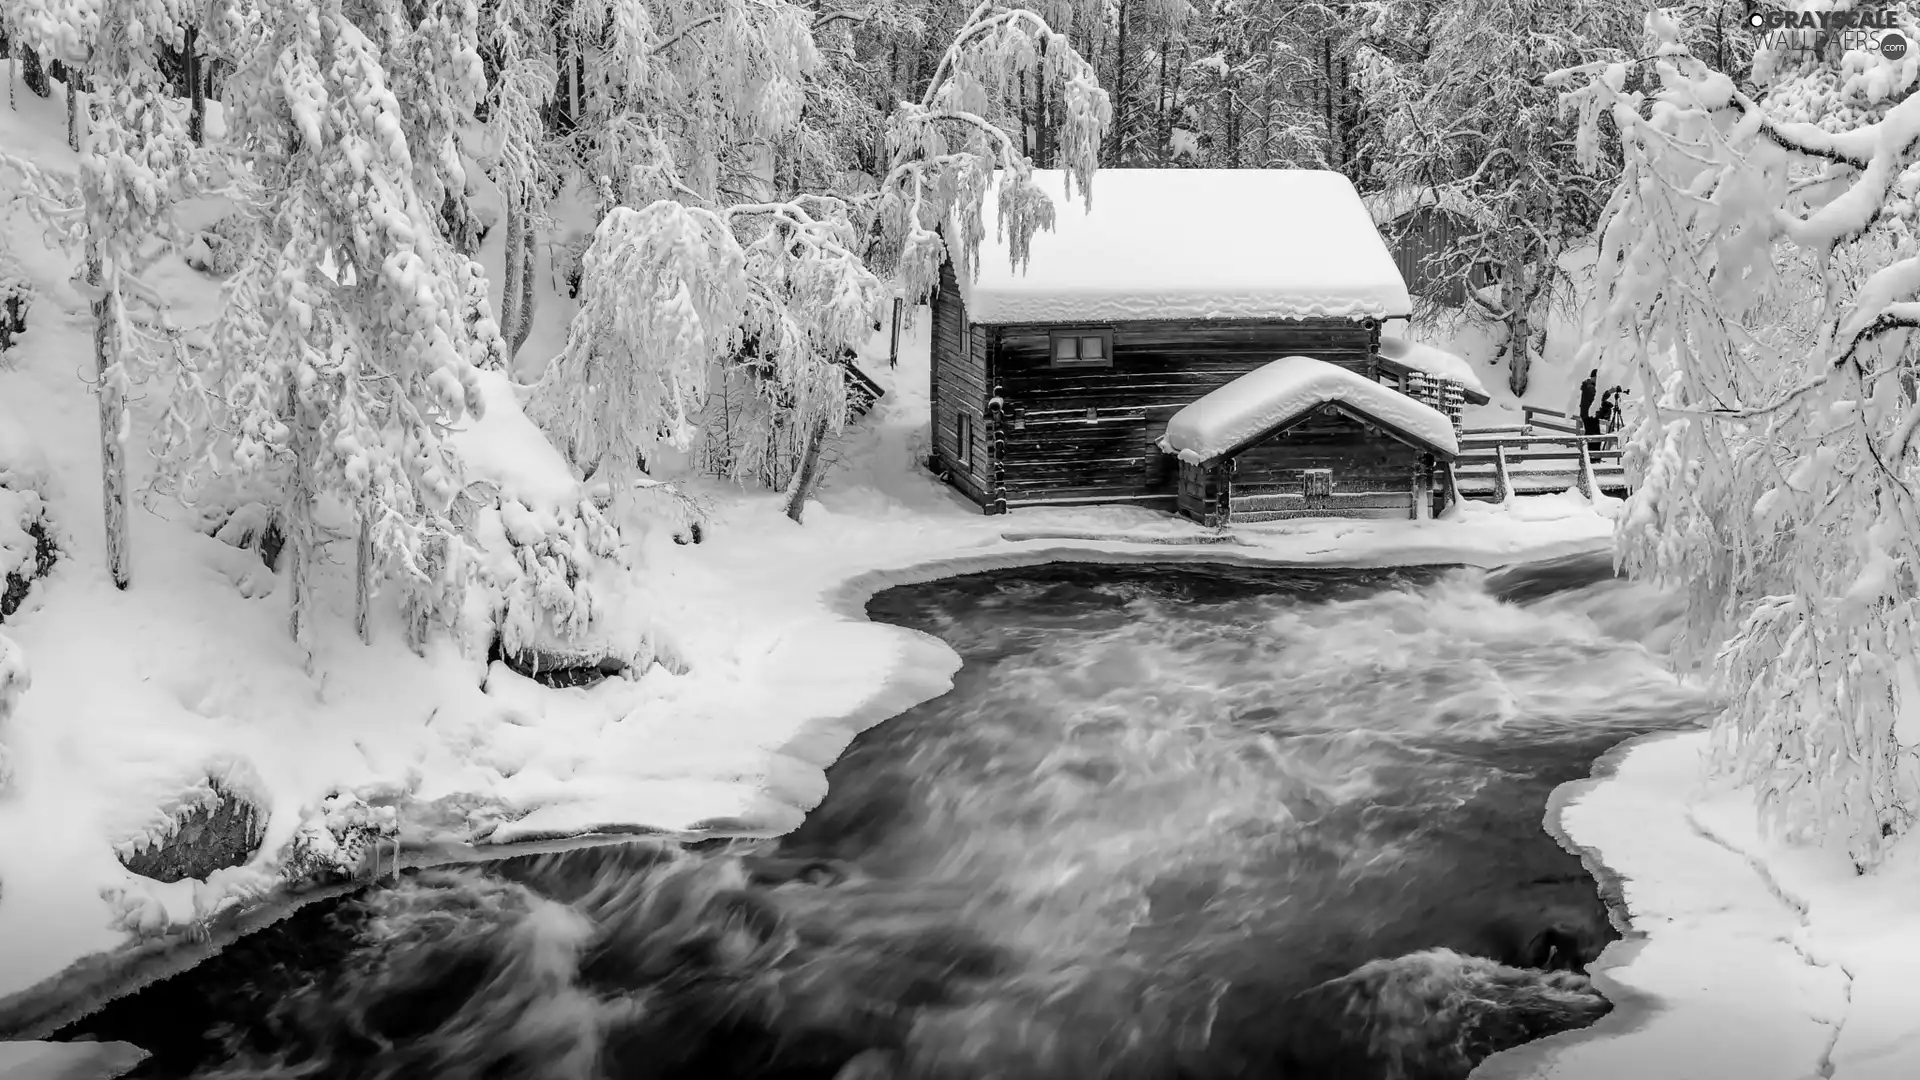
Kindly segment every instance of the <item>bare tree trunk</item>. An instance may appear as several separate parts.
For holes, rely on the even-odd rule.
[[[128,588],[130,577],[126,487],[125,437],[128,418],[124,394],[124,371],[119,365],[119,344],[116,332],[120,300],[117,281],[107,288],[110,273],[98,249],[98,241],[91,241],[95,248],[88,265],[88,281],[98,292],[92,303],[97,396],[100,428],[103,510],[108,571],[117,588]]]
[[[81,88],[82,78],[70,67],[66,67],[64,71],[66,92],[68,143],[70,149],[76,152],[81,150],[81,133],[82,115],[81,100],[83,93]]]
[[[796,523],[801,523],[804,506],[818,480],[819,463],[827,438],[829,424],[826,416],[817,419],[809,431],[799,466],[788,488],[784,513]]]
[[[1034,164],[1042,169],[1054,167],[1055,147],[1050,94],[1045,78],[1047,43],[1043,40],[1040,45],[1039,74],[1037,78],[1039,82],[1038,103],[1038,126]]]
[[[1128,163],[1129,133],[1135,117],[1135,109],[1129,76],[1130,16],[1130,6],[1127,0],[1118,0],[1116,11],[1117,27],[1116,56],[1112,94],[1112,124],[1106,165],[1122,166]]]
[[[513,338],[509,342],[509,357],[516,355],[528,339],[537,308],[536,301],[537,262],[536,227],[531,214],[531,207],[528,194],[522,193],[521,212],[524,219],[519,256],[520,261],[518,319]]]
[[[1532,296],[1525,279],[1525,263],[1516,249],[1509,252],[1502,288],[1502,299],[1507,308],[1509,387],[1516,397],[1523,397],[1529,386],[1531,337],[1530,312]]]
[[[190,88],[189,134],[195,146],[205,146],[206,85],[197,40],[197,30],[191,28],[186,32],[185,47],[185,62]]]
[[[509,177],[505,185],[507,222],[504,258],[504,277],[501,301],[501,322],[509,367],[527,336],[521,329],[525,318],[523,287],[527,269],[525,260],[520,254],[527,245],[527,216],[519,184]]]
[[[372,644],[370,625],[371,583],[373,572],[372,512],[367,505],[360,508],[358,529],[356,541],[355,580],[355,626],[356,632],[363,644]]]
[[[121,300],[116,269],[106,258],[103,237],[89,236],[87,243],[86,280],[93,292],[91,307],[94,320],[95,385],[100,431],[103,513],[107,567],[116,588],[126,589],[130,582],[127,499],[126,443],[128,416],[125,398],[125,371],[120,362],[120,344],[117,333]],[[97,222],[100,211],[89,206],[88,220]],[[84,128],[76,134],[86,136]]]

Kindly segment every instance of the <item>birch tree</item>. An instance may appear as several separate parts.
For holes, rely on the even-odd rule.
[[[1628,457],[1641,486],[1617,535],[1619,555],[1628,573],[1682,590],[1689,600],[1685,663],[1706,666],[1731,700],[1715,727],[1716,765],[1753,788],[1765,825],[1786,838],[1844,841],[1860,868],[1872,867],[1914,822],[1920,723],[1920,579],[1920,504],[1916,500],[1914,328],[1920,327],[1920,269],[1915,196],[1920,189],[1920,96],[1912,95],[1917,65],[1836,40],[1828,50],[1756,56],[1757,97],[1695,55],[1681,26],[1657,11],[1647,21],[1649,61],[1590,64],[1561,75],[1582,118],[1581,146],[1590,156],[1609,124],[1623,143],[1623,172],[1606,211],[1592,339],[1578,365],[1634,380],[1641,405]],[[1901,32],[1913,41],[1916,27],[1901,10]]]

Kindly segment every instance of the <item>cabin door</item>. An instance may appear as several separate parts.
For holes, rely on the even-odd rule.
[[[1312,468],[1302,470],[1302,484],[1304,500],[1307,509],[1324,509],[1331,504],[1333,491],[1332,470],[1328,468]]]

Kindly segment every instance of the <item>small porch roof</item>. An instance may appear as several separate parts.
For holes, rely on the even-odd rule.
[[[1211,392],[1173,415],[1160,442],[1161,448],[1187,462],[1202,465],[1231,456],[1297,422],[1323,406],[1331,405],[1381,428],[1395,438],[1451,461],[1459,454],[1452,422],[1446,415],[1395,390],[1342,367],[1304,356],[1289,356],[1256,369]]]

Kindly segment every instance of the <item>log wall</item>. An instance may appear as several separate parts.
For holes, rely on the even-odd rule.
[[[996,425],[1003,450],[996,460],[1007,507],[1065,502],[1133,502],[1171,511],[1178,507],[1178,465],[1154,445],[1174,413],[1216,388],[1285,355],[1306,355],[1374,376],[1378,328],[1346,319],[1250,323],[1202,321],[1121,323],[1114,327],[1112,368],[1056,369],[1049,365],[1049,326],[977,327],[975,346],[986,344],[987,395],[1004,401]]]
[[[950,262],[942,267],[940,287],[930,302],[933,325],[930,345],[932,450],[931,468],[977,503],[991,508],[994,501],[992,494],[992,434],[987,417],[987,334],[977,327],[971,328]],[[960,416],[971,418],[970,446],[962,448]]]

